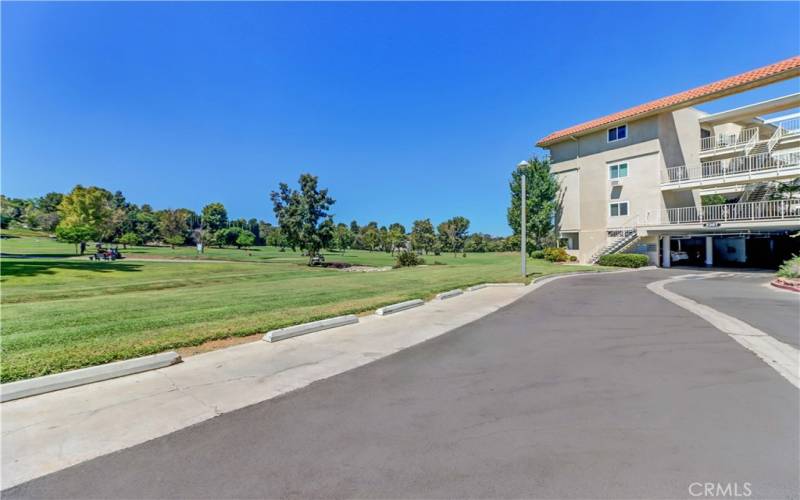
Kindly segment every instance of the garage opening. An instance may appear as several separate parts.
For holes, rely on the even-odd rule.
[[[789,231],[775,233],[719,234],[711,235],[676,235],[670,237],[670,258],[672,266],[706,266],[710,264],[715,267],[778,269],[781,263],[793,255],[800,254],[800,237],[792,237]],[[712,259],[707,259],[709,247],[712,253]],[[711,244],[706,240],[711,238]]]

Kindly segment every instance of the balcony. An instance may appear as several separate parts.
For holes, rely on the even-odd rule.
[[[747,147],[749,143],[758,142],[759,138],[759,127],[754,127],[745,129],[736,134],[720,134],[720,135],[701,138],[700,143],[700,149],[701,153],[709,153],[729,149],[743,148]]]
[[[800,223],[800,199],[784,199],[767,201],[713,205],[698,207],[687,207],[667,209],[648,214],[644,226],[689,225],[702,225],[713,226],[731,222],[740,223],[767,221],[788,221]]]
[[[662,190],[695,188],[704,186],[732,184],[758,180],[771,180],[800,175],[800,150],[782,153],[775,153],[767,152],[726,159],[703,162],[698,165],[671,167],[662,171]]]
[[[769,123],[776,128],[767,143],[767,150],[771,152],[775,145],[783,139],[793,137],[800,135],[800,117],[794,117],[792,118]]]

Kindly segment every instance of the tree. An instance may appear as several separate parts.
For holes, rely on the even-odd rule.
[[[280,182],[279,191],[271,192],[271,198],[274,212],[281,230],[292,248],[298,247],[308,253],[310,265],[325,243],[325,238],[329,235],[326,228],[321,228],[321,221],[326,221],[329,215],[328,210],[336,201],[328,195],[328,189],[318,189],[318,178],[310,174],[302,174],[299,179],[300,190],[296,191],[289,188],[287,184]]]
[[[61,219],[56,229],[57,238],[77,245],[93,239],[102,238],[108,231],[111,221],[112,210],[110,202],[110,193],[103,189],[95,187],[85,188],[78,184],[69,194],[63,197],[58,209]]]
[[[720,194],[714,194],[710,195],[701,195],[701,205],[704,206],[723,204],[727,203],[727,198]]]
[[[250,231],[245,229],[246,230],[241,230],[235,242],[237,248],[245,247],[246,248],[251,246],[256,242],[256,237],[254,233]]]
[[[424,251],[426,254],[433,251],[436,240],[436,236],[435,231],[430,219],[414,220],[410,237],[412,248],[417,251]]]
[[[404,245],[406,241],[406,229],[402,224],[398,223],[394,223],[389,226],[389,237],[390,249],[393,256],[395,249],[397,249]]]
[[[128,245],[132,245],[132,246],[140,244],[140,239],[135,233],[131,232],[127,232],[122,235],[119,239],[119,243],[123,244],[123,248],[127,248]]]
[[[465,217],[457,216],[440,224],[438,227],[439,236],[442,242],[443,248],[447,249],[453,252],[455,257],[459,251],[464,252],[464,244],[467,234],[470,222]]]
[[[50,192],[45,195],[39,200],[38,207],[41,210],[46,213],[58,213],[58,208],[64,196],[63,194],[55,192]]]
[[[321,244],[321,248],[325,248],[329,249],[333,246],[336,229],[333,219],[329,216],[319,227],[319,235]]]
[[[186,239],[188,228],[187,214],[180,210],[175,210],[167,209],[159,213],[159,234],[164,241],[170,244],[173,249],[177,245],[183,245]]]
[[[528,248],[529,253],[544,246],[546,239],[553,237],[552,233],[554,229],[554,217],[556,206],[556,196],[559,188],[556,180],[550,172],[549,159],[541,160],[534,157],[524,163],[525,165],[514,170],[509,184],[511,193],[511,203],[507,215],[508,223],[515,235],[521,234],[520,226],[521,192],[521,177],[524,172],[526,176],[526,233],[528,240],[532,243]]]
[[[488,249],[490,238],[490,236],[479,233],[474,233],[467,238],[464,248],[465,252],[486,252]]]
[[[286,239],[279,227],[270,226],[270,229],[266,237],[266,244],[270,246],[278,247],[282,252],[288,245]]]
[[[363,248],[373,252],[380,243],[380,237],[379,230],[376,223],[371,222],[366,226],[361,227],[361,234],[360,238]]]
[[[342,223],[339,223],[336,228],[334,236],[334,246],[341,251],[345,251],[350,248],[353,242],[353,234],[346,224]]]
[[[145,204],[139,210],[134,213],[134,231],[138,236],[142,243],[146,244],[158,240],[160,232],[159,231],[159,225],[160,221],[158,215],[154,213],[149,205]]]
[[[202,210],[202,227],[198,235],[201,239],[201,243],[205,243],[206,240],[214,241],[218,241],[215,233],[228,226],[228,218],[226,209],[222,203],[215,202],[207,205]]]
[[[240,248],[237,242],[239,237],[244,230],[235,226],[225,228],[221,229],[214,233],[214,243],[221,248],[224,246],[236,246]]]
[[[96,234],[96,230],[88,225],[82,224],[60,224],[56,229],[56,236],[58,240],[74,244],[76,248],[76,254],[79,253],[78,246],[80,244],[92,240]],[[80,253],[83,253],[82,248]]]

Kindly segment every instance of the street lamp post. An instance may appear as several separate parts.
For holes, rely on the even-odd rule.
[[[527,262],[526,243],[526,235],[527,231],[526,224],[526,175],[524,172],[524,168],[528,165],[525,161],[518,163],[518,167],[523,172],[520,177],[521,189],[521,197],[520,201],[521,209],[521,222],[520,226],[521,242],[521,273],[523,277],[527,277],[526,266]]]

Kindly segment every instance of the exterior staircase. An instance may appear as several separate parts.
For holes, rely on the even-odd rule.
[[[756,202],[769,200],[771,195],[775,189],[773,181],[761,183],[751,184],[746,187],[743,193],[737,202],[737,203]]]
[[[639,238],[637,227],[639,220],[637,215],[626,221],[622,227],[610,229],[608,231],[609,236],[613,237],[614,239],[591,256],[590,263],[595,264],[602,256],[622,252],[640,239]]]

